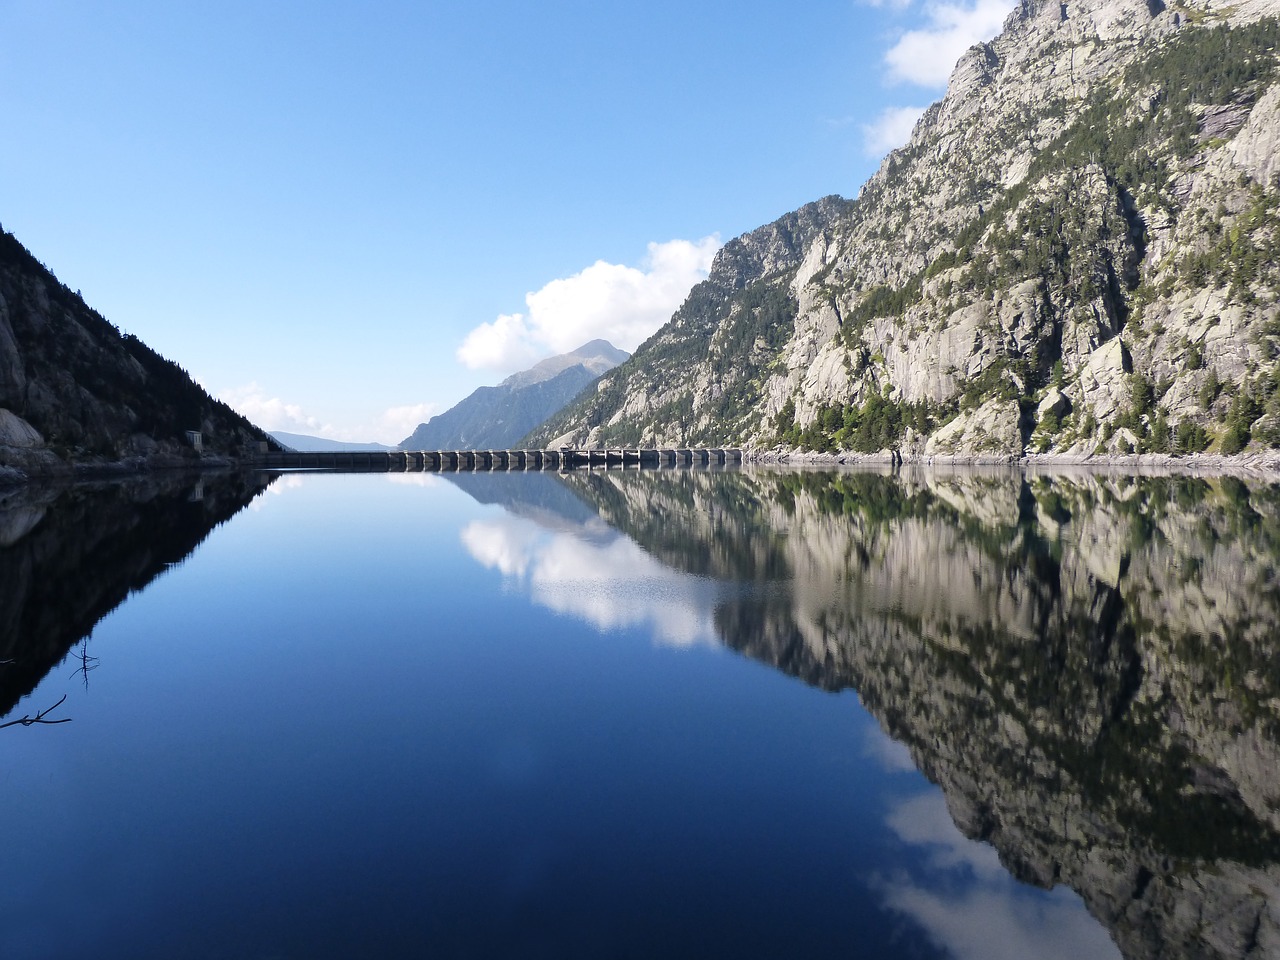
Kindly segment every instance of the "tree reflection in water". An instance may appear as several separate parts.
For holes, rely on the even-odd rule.
[[[81,645],[75,673],[87,688],[89,672],[97,667],[97,658],[88,654],[88,640],[95,625],[134,591],[138,591],[190,554],[213,529],[244,508],[272,479],[262,474],[233,474],[210,477],[162,474],[116,482],[54,486],[28,485],[0,493],[0,717],[8,716],[51,670],[64,661],[73,647]],[[45,719],[58,705],[3,725],[67,722]]]

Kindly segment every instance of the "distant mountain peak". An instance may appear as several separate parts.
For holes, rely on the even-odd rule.
[[[568,353],[546,358],[527,370],[510,375],[499,386],[519,388],[552,379],[570,367],[580,364],[596,376],[627,360],[630,355],[603,339],[595,339]]]
[[[374,442],[354,442],[340,441],[308,435],[303,435],[281,431],[271,431],[270,436],[283,446],[296,451],[311,452],[372,452],[394,450],[395,447]]]
[[[495,387],[482,386],[450,409],[422,424],[399,445],[403,449],[501,449],[515,444],[561,409],[592,381],[630,357],[604,339],[595,339],[571,352],[544,359],[530,369],[514,374]]]

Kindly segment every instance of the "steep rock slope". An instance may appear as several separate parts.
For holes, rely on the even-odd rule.
[[[1011,13],[999,38],[970,49],[955,67],[946,96],[923,115],[906,147],[893,152],[852,203],[831,199],[807,210],[813,225],[786,255],[744,268],[736,251],[755,248],[804,212],[730,243],[678,313],[606,386],[549,424],[538,438],[584,444],[625,442],[781,444],[819,450],[899,450],[908,455],[1019,456],[1028,451],[1081,454],[1110,451],[1231,452],[1280,444],[1280,85],[1276,85],[1280,0],[1253,0],[1227,8],[1197,0],[1166,7],[1158,0],[1027,0]]]
[[[62,472],[77,464],[142,460],[172,462],[198,459],[185,433],[200,430],[205,453],[234,457],[267,436],[226,405],[212,398],[177,365],[163,358],[133,336],[122,333],[61,283],[8,233],[0,234],[0,474],[8,478]]]
[[[543,360],[530,369],[514,374],[495,387],[481,387],[450,409],[419,426],[399,447],[408,450],[485,449],[514,447],[524,437],[578,395],[587,384],[628,358],[628,354],[599,339],[591,341],[574,351]]]
[[[551,446],[566,443],[660,444],[714,440],[731,420],[749,412],[762,400],[761,372],[792,336],[796,310],[790,284],[810,245],[836,223],[849,205],[840,197],[828,197],[728,243],[717,253],[707,280],[696,285],[670,322],[639,347],[632,358],[598,382],[595,394],[582,396],[529,436],[531,446]]]

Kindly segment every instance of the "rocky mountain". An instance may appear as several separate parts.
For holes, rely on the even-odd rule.
[[[853,472],[579,471],[558,478],[660,562],[700,578],[754,587],[724,590],[713,616],[723,644],[825,690],[851,689],[925,774],[943,789],[950,814],[964,835],[992,843],[1005,867],[1025,883],[1075,888],[1127,958],[1263,958],[1280,954],[1280,674],[1272,652],[1280,618],[1280,496],[1275,486],[1236,479],[1089,474],[1043,476],[1005,469],[958,473],[911,467],[893,475]]]
[[[199,431],[205,456],[232,457],[249,451],[267,435],[223,403],[212,398],[181,369],[103,318],[34,258],[11,234],[0,234],[0,480],[70,472],[71,468],[145,463],[177,465],[202,459],[186,433]]]
[[[729,243],[674,317],[627,362],[530,438],[539,445],[717,444],[1007,459],[1034,452],[1083,456],[1107,452],[1236,453],[1280,446],[1280,86],[1277,81],[1280,0],[1249,0],[1229,6],[1201,0],[1024,0],[1009,16],[998,38],[970,49],[957,64],[944,97],[923,115],[906,146],[891,153],[853,202],[829,197]]]
[[[512,375],[495,387],[481,387],[453,407],[422,424],[399,445],[402,450],[428,450],[503,449],[519,446],[522,439],[568,403],[596,378],[626,360],[630,355],[597,338],[569,353],[545,359],[529,369]]]
[[[620,350],[604,339],[593,339],[571,352],[546,358],[527,370],[514,374],[503,381],[503,385],[521,388],[550,380],[567,370],[580,365],[597,377],[628,359],[630,355],[626,351]]]

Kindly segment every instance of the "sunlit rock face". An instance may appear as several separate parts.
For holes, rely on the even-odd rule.
[[[968,836],[991,842],[1010,871],[1031,883],[1075,887],[1128,957],[1264,957],[1280,952],[1280,680],[1274,650],[1280,620],[1280,488],[1225,478],[1034,477],[1011,469],[982,475],[909,472],[894,477],[862,473],[592,474],[564,478],[603,517],[663,563],[722,582],[773,583],[764,600],[743,601],[722,590],[713,613],[716,633],[724,644],[826,689],[852,688],[926,774],[943,787],[952,817]]]
[[[961,56],[943,98],[924,113],[906,146],[892,152],[852,202],[829,197],[730,242],[678,312],[596,395],[579,400],[538,435],[579,444],[721,444],[873,452],[889,446],[908,458],[1007,459],[1029,453],[1071,454],[1269,450],[1280,446],[1280,269],[1275,238],[1280,230],[1280,111],[1275,52],[1280,1],[1164,3],[1142,0],[1027,0],[1011,12],[1000,35]],[[1051,416],[1040,416],[1039,404],[1054,389],[1068,401]]]

